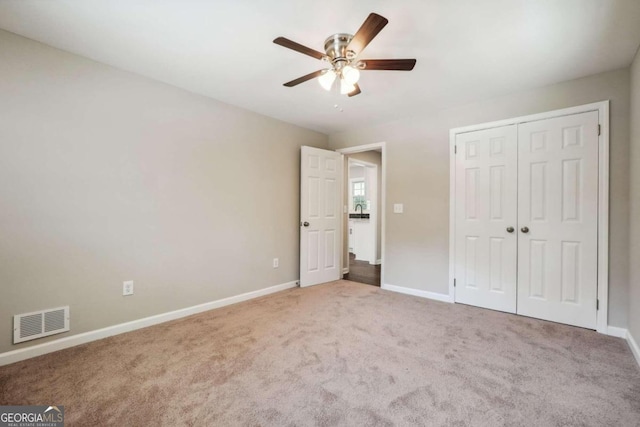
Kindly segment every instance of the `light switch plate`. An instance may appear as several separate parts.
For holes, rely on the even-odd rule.
[[[395,213],[403,213],[403,204],[399,203],[400,204],[394,204],[393,211]]]

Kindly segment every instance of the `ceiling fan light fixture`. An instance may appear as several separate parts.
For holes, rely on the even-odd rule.
[[[370,13],[361,26],[354,35],[346,33],[339,33],[329,36],[325,41],[323,53],[283,37],[278,37],[272,41],[281,46],[329,63],[330,68],[313,72],[283,84],[287,87],[293,87],[318,77],[318,81],[323,89],[330,92],[337,79],[340,85],[339,92],[350,97],[355,96],[362,93],[358,83],[361,70],[378,70],[411,71],[416,63],[416,59],[359,59],[362,52],[368,45],[388,23],[387,19],[375,13]]]
[[[325,71],[322,75],[318,77],[318,81],[322,88],[328,91],[330,91],[333,84],[336,78],[336,73],[332,70],[330,69]]]
[[[355,85],[353,84],[348,83],[345,79],[341,79],[340,82],[341,83],[340,88],[340,94],[345,95],[355,91]]]
[[[350,65],[346,65],[342,70],[342,76],[344,80],[345,81],[349,84],[351,85],[355,85],[358,81],[360,76],[360,71],[356,68],[355,68]]]

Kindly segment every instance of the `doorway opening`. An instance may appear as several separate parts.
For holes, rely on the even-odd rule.
[[[371,285],[381,287],[381,265],[374,265],[370,264],[366,261],[357,260],[354,252],[349,252],[349,257],[348,272],[343,275],[343,279],[347,280]]]
[[[385,160],[384,143],[379,143],[336,150],[345,156],[344,168],[343,205],[344,223],[343,230],[343,258],[342,262],[344,279],[376,286],[381,286],[384,282],[384,230],[385,214],[384,210],[385,190]]]

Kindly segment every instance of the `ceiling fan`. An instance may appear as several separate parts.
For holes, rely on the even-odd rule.
[[[357,83],[359,79],[361,70],[386,70],[409,71],[413,69],[416,63],[416,59],[358,59],[359,55],[372,40],[388,23],[387,19],[375,13],[371,13],[364,22],[358,31],[354,35],[343,33],[334,34],[326,39],[324,44],[325,54],[280,36],[273,41],[274,43],[321,60],[329,62],[330,68],[319,70],[285,83],[284,86],[292,87],[317,77],[320,84],[325,90],[330,91],[337,78],[340,83],[340,93],[350,96],[358,95],[361,91]]]

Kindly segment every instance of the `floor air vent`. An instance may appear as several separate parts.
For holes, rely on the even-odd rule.
[[[14,315],[14,344],[52,335],[70,330],[69,321],[69,306],[18,315]]]

